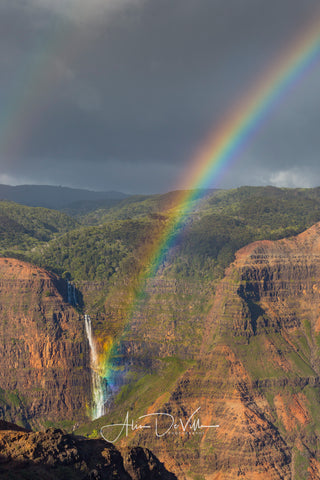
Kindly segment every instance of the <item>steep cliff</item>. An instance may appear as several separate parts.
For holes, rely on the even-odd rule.
[[[141,351],[147,352],[150,342],[150,365],[166,355],[185,357],[187,352],[193,359],[193,363],[175,368],[159,387],[159,377],[164,373],[161,369],[147,380],[154,383],[152,392],[142,380],[125,390],[131,401],[125,405],[134,420],[140,415],[139,404],[148,401],[148,406],[143,413],[163,412],[171,415],[179,426],[160,438],[156,436],[154,422],[151,429],[137,429],[122,439],[120,445],[137,444],[151,448],[160,459],[182,479],[200,478],[226,480],[241,478],[248,480],[282,480],[320,479],[320,362],[320,223],[296,237],[277,241],[256,242],[239,250],[233,263],[226,271],[225,276],[216,289],[212,306],[207,315],[180,317],[173,330],[176,334],[165,336],[168,329],[165,316],[158,322],[159,316],[146,315],[151,309],[135,314],[133,328],[135,349],[126,351],[132,366],[141,358]],[[197,328],[202,330],[202,341],[197,354],[178,341],[184,337],[184,327],[192,328],[197,339]],[[125,408],[118,403],[106,421],[124,419]],[[191,421],[185,432],[181,426],[200,407],[194,418],[199,418],[198,429],[190,429]],[[201,428],[201,425],[218,425],[218,428]],[[139,421],[146,426],[150,418]]]
[[[45,425],[56,424],[60,421],[73,422],[86,418],[86,403],[90,397],[89,347],[85,338],[83,319],[75,309],[67,303],[67,289],[66,282],[53,274],[24,262],[6,258],[0,258],[0,418],[11,421],[18,421],[28,425]]]

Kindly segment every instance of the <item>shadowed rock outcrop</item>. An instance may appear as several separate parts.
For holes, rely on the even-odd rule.
[[[20,479],[31,478],[35,480],[62,480],[66,479],[91,480],[154,480],[158,479],[169,480],[176,480],[175,476],[166,470],[156,457],[148,449],[136,448],[127,451],[125,466],[121,454],[113,445],[102,440],[90,440],[66,434],[60,429],[49,429],[44,432],[27,432],[19,431],[19,427],[7,424],[2,426],[5,430],[0,430],[0,479]],[[8,430],[9,426],[15,430]]]

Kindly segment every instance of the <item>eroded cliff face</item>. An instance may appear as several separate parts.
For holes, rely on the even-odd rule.
[[[0,418],[31,425],[48,425],[51,421],[55,424],[62,420],[70,423],[84,419],[86,415],[86,403],[90,397],[90,379],[88,346],[85,336],[83,319],[75,309],[67,303],[67,295],[66,282],[53,274],[24,262],[0,257]]]
[[[180,418],[185,423],[193,412],[200,407],[199,414],[203,425],[219,424],[219,428],[199,428],[196,433],[190,430],[171,432],[161,438],[156,438],[154,430],[137,430],[122,440],[122,445],[130,442],[150,447],[177,475],[179,479],[192,479],[199,475],[206,479],[233,480],[240,477],[249,480],[281,480],[320,479],[320,244],[320,223],[296,237],[277,241],[261,241],[249,245],[238,252],[235,261],[227,270],[224,278],[217,287],[212,308],[202,323],[203,334],[200,352],[194,364],[185,370],[173,384],[168,383],[149,405],[148,412],[168,412],[179,422]],[[134,419],[139,403],[139,391],[131,413]],[[179,355],[179,344],[174,354]]]

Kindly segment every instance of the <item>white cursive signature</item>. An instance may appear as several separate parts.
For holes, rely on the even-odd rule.
[[[201,429],[210,428],[218,428],[220,425],[203,425],[200,420],[196,415],[199,411],[201,407],[198,407],[187,420],[185,424],[180,417],[177,422],[175,418],[170,413],[158,412],[141,416],[135,421],[133,420],[129,421],[129,412],[127,412],[123,423],[106,425],[101,428],[100,432],[102,437],[108,442],[115,443],[124,432],[127,437],[130,431],[132,431],[155,428],[154,429],[156,437],[160,438],[172,431],[179,431],[184,433],[189,432],[196,432]],[[109,430],[113,427],[120,427],[118,434],[111,441],[107,436],[107,430]],[[141,424],[139,420],[150,418],[150,422],[146,424]],[[161,425],[159,425],[159,420],[163,420]],[[166,425],[162,426],[164,422]]]

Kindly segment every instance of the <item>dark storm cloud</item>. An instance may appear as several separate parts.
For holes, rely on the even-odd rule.
[[[159,191],[173,188],[197,147],[254,80],[318,13],[318,0],[271,0],[120,0],[114,1],[92,0],[89,8],[84,0],[68,0],[57,2],[48,0],[4,1],[0,4],[0,100],[6,107],[1,119],[3,132],[0,138],[1,180],[10,182],[44,182],[139,192]],[[318,134],[320,69],[316,68],[275,111],[251,143],[222,185],[278,183],[318,183],[320,138]]]

